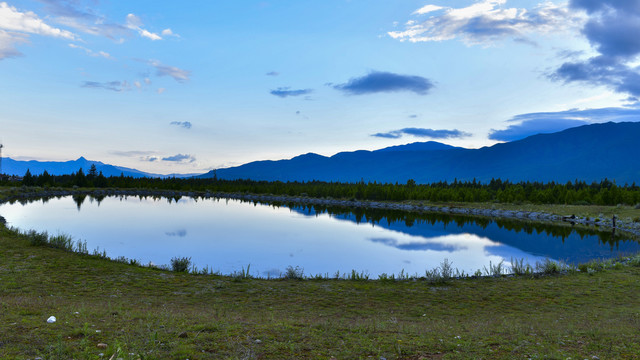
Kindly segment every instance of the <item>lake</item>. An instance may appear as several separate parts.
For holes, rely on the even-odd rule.
[[[98,199],[90,196],[67,196],[22,203],[17,202],[0,204],[0,212],[9,225],[24,230],[30,229],[71,235],[76,240],[86,241],[89,251],[99,249],[112,258],[123,256],[129,259],[137,259],[143,264],[168,265],[173,257],[189,257],[197,268],[207,267],[225,274],[237,273],[250,265],[251,276],[278,277],[290,266],[299,266],[308,275],[332,276],[336,273],[364,272],[375,278],[381,274],[424,274],[426,270],[438,267],[445,258],[457,269],[471,273],[502,261],[508,266],[511,259],[522,259],[532,265],[547,258],[573,264],[590,260],[640,252],[640,244],[605,232],[506,219],[498,220],[433,213],[419,213],[374,209],[323,208],[298,205],[272,205],[217,198],[201,199],[182,197],[178,199],[126,196],[111,196]]]

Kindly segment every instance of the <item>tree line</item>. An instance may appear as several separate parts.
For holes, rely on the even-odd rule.
[[[28,170],[20,182],[23,186],[106,188],[139,189],[160,189],[164,190],[267,194],[357,200],[388,201],[403,201],[410,200],[440,202],[481,202],[594,205],[640,204],[640,188],[636,183],[620,185],[613,181],[606,179],[599,182],[588,183],[580,180],[570,181],[566,183],[546,182],[511,182],[507,180],[493,179],[487,183],[476,181],[444,181],[427,184],[417,184],[412,179],[404,183],[355,182],[349,183],[316,181],[298,182],[239,180],[224,180],[216,178],[136,178],[122,175],[106,177],[93,166],[86,174],[82,169],[68,175],[52,175],[45,171],[38,175],[32,175]],[[4,186],[14,186],[14,182],[3,181]]]

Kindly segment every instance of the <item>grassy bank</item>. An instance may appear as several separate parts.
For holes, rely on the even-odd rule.
[[[41,246],[32,246],[26,238],[6,229],[0,229],[0,359],[45,359],[207,359],[211,358],[262,359],[339,359],[520,358],[636,358],[640,351],[640,266],[617,266],[603,271],[558,276],[489,278],[453,280],[438,284],[421,281],[263,280],[177,273],[129,265]],[[58,320],[50,325],[45,320],[54,315]]]
[[[442,205],[446,206],[465,207],[483,209],[496,209],[514,211],[539,212],[562,216],[575,215],[578,217],[588,217],[592,219],[598,218],[603,219],[611,219],[614,214],[619,219],[624,221],[631,222],[635,220],[640,221],[640,206],[618,205],[614,206],[598,205],[575,205],[553,204],[510,203],[468,203],[456,202],[454,203],[443,203]]]

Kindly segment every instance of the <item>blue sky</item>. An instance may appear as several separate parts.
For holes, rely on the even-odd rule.
[[[5,146],[2,154],[16,159],[69,160],[79,157],[160,173],[189,173],[236,165],[255,160],[289,158],[309,151],[329,156],[341,151],[372,149],[418,141],[438,141],[457,146],[475,148],[578,125],[609,121],[635,121],[640,110],[640,61],[640,1],[592,0],[551,1],[507,0],[452,0],[200,1],[0,0],[0,140]]]

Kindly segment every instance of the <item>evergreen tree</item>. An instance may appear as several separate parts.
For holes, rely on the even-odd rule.
[[[22,185],[26,186],[30,186],[35,185],[34,177],[32,175],[29,169],[28,168],[22,180]]]

